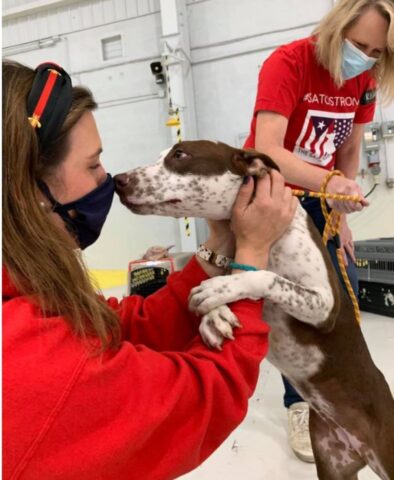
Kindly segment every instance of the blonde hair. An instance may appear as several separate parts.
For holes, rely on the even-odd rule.
[[[62,162],[68,147],[70,131],[85,112],[93,110],[96,105],[89,91],[80,87],[74,87],[71,107],[57,137],[48,146],[42,147],[39,143],[38,137],[28,121],[26,103],[35,75],[33,70],[16,62],[5,60],[3,66],[3,261],[12,280],[20,293],[30,297],[32,301],[40,307],[44,315],[62,315],[77,335],[97,345],[95,339],[99,339],[102,350],[120,345],[120,322],[115,312],[96,294],[80,255],[76,253],[74,241],[50,218],[55,214],[40,207],[41,195],[36,182]]]
[[[372,70],[372,72],[377,81],[382,97],[389,101],[394,99],[394,4],[392,0],[338,0],[333,8],[321,21],[313,33],[316,38],[316,53],[318,61],[328,70],[338,87],[341,87],[344,83],[341,66],[342,62],[342,43],[348,29],[352,27],[363,14],[370,8],[374,8],[388,21],[389,25],[387,37],[387,46],[384,52]]]

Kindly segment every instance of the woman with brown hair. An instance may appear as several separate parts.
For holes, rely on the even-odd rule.
[[[268,328],[261,319],[261,301],[244,300],[234,303],[231,308],[243,325],[232,342],[224,343],[222,352],[207,350],[198,334],[199,319],[189,312],[187,299],[191,289],[209,276],[223,274],[223,269],[194,257],[185,268],[169,277],[168,285],[144,300],[140,297],[127,297],[120,303],[114,298],[105,301],[94,292],[78,248],[86,248],[97,239],[112,203],[114,188],[112,177],[106,173],[100,160],[101,142],[92,112],[96,105],[89,91],[80,87],[72,87],[69,75],[58,65],[45,63],[34,70],[7,60],[3,64],[3,404],[3,474],[5,479],[119,480],[126,479],[162,480],[175,478],[197,466],[215,450],[246,414],[247,402],[256,385],[260,361],[266,355]],[[233,209],[232,222],[233,237],[226,222],[213,222],[206,246],[219,254],[230,256],[236,243],[235,261],[265,268],[270,247],[289,225],[297,203],[279,174],[275,172],[256,183],[248,180],[241,188]]]
[[[329,181],[327,189],[329,193],[360,196],[361,202],[333,202],[330,206],[344,213],[359,211],[369,204],[355,180],[359,168],[360,150],[364,126],[374,118],[377,85],[384,98],[391,101],[394,97],[394,4],[392,0],[338,0],[333,8],[321,21],[311,36],[280,47],[264,62],[260,72],[256,99],[250,133],[245,146],[255,148],[274,159],[288,183],[303,190],[318,191],[329,170],[336,169],[343,171],[344,177],[336,176]],[[283,376],[285,388],[284,403],[288,409],[290,445],[297,456],[303,461],[314,462],[308,427],[308,405]],[[340,240],[350,281],[356,294],[358,289],[352,234],[343,215],[340,234]],[[301,203],[322,233],[325,223],[318,199],[306,198]],[[340,275],[334,240],[330,240],[327,245],[334,265]]]

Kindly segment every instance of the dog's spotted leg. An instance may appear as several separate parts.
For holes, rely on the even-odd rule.
[[[303,322],[319,328],[327,328],[327,321],[334,304],[334,297],[330,287],[318,287],[312,288],[297,284],[269,271],[262,270],[255,272],[248,272],[226,276],[219,276],[206,280],[199,286],[192,289],[189,299],[189,306],[191,310],[201,315],[206,314],[214,308],[244,298],[258,299],[262,298],[267,299],[276,304],[285,312]]]

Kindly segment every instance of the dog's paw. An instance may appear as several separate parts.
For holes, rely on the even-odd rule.
[[[204,315],[216,308],[222,305],[247,297],[247,294],[239,289],[239,283],[235,284],[234,281],[234,276],[219,276],[204,281],[198,286],[193,288],[189,296],[189,309],[199,315]]]
[[[211,348],[215,348],[221,350],[221,347],[225,338],[233,340],[234,339],[233,332],[233,328],[238,327],[242,327],[237,318],[234,314],[225,304],[212,310],[203,316],[199,329],[201,336],[205,344]]]

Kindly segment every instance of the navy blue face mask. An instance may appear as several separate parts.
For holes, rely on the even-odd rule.
[[[64,204],[57,202],[52,195],[47,185],[40,180],[39,187],[50,201],[53,207],[53,211],[59,214],[72,234],[74,234],[77,238],[81,249],[85,249],[96,241],[100,234],[112,204],[115,190],[114,180],[108,173],[106,181],[80,199]],[[69,214],[69,210],[75,210],[77,214],[73,219]]]

